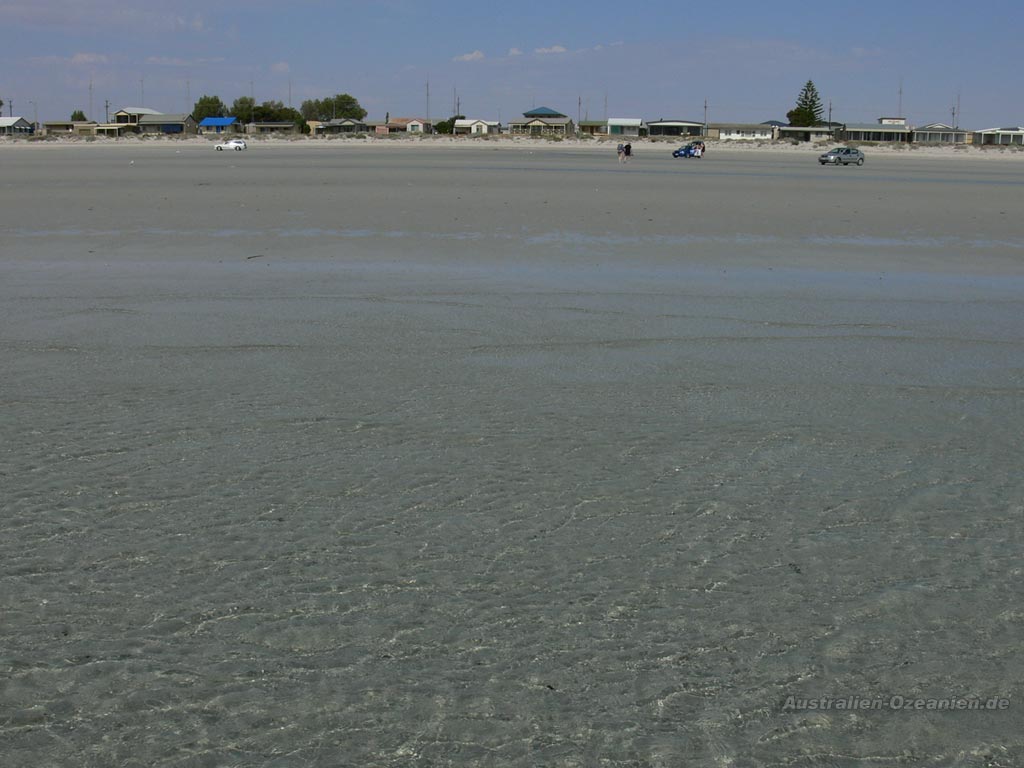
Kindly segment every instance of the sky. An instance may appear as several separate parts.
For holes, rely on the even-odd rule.
[[[574,118],[634,117],[696,120],[714,122],[784,121],[805,82],[812,80],[835,121],[874,122],[881,116],[904,116],[912,125],[951,121],[957,102],[959,126],[977,129],[1024,124],[1024,79],[1020,75],[1019,36],[1024,24],[1024,10],[1016,1],[992,0],[976,9],[944,0],[843,4],[733,0],[706,3],[581,1],[445,2],[441,0],[364,0],[353,2],[248,0],[235,4],[192,0],[143,4],[120,0],[0,0],[0,94],[4,112],[40,121],[65,120],[78,108],[97,121],[125,106],[145,106],[165,113],[187,112],[201,95],[217,95],[228,105],[242,95],[299,107],[303,101],[344,92],[356,97],[371,117],[450,117],[455,102],[467,117],[505,122],[534,107],[547,106]]]

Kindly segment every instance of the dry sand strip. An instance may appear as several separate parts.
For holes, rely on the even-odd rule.
[[[524,151],[530,152],[547,151],[592,153],[602,155],[615,154],[615,147],[623,140],[618,138],[586,139],[547,139],[507,136],[483,138],[440,136],[404,137],[400,136],[380,137],[367,136],[349,137],[255,137],[240,135],[252,147],[290,147],[298,149],[343,150],[366,148],[395,150]],[[1024,146],[984,146],[854,142],[851,146],[860,146],[868,155],[885,157],[892,156],[919,159],[964,159],[1002,162],[1024,162]],[[42,139],[0,138],[0,150],[45,150],[71,146],[84,148],[117,147],[133,148],[173,146],[179,148],[197,146],[208,147],[234,136],[205,135],[186,138],[172,138],[153,136],[130,136],[118,138],[54,137]],[[833,146],[844,146],[846,142],[729,141],[705,140],[709,150],[715,153],[779,153],[817,156]],[[691,141],[693,137],[628,139],[640,153],[668,151]]]

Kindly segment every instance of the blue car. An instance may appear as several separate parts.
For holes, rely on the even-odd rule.
[[[673,151],[672,156],[675,158],[701,158],[705,151],[704,142],[695,142],[686,145],[678,149]]]

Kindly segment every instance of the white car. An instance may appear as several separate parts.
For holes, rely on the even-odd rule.
[[[215,150],[220,151],[227,149],[231,149],[239,151],[243,150],[247,148],[246,142],[241,139],[231,139],[227,141],[216,145]]]

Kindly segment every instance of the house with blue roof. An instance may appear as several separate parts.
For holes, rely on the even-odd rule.
[[[201,120],[198,127],[200,133],[213,133],[217,134],[226,133],[237,133],[241,131],[241,128],[236,117],[206,117]]]

